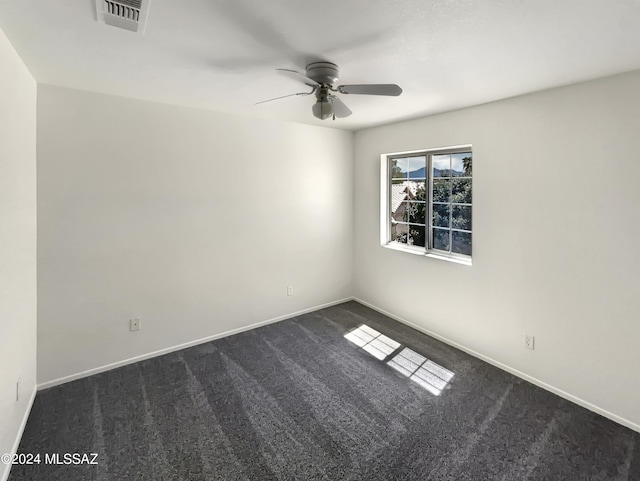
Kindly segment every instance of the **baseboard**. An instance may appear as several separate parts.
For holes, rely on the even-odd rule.
[[[25,428],[35,399],[37,391],[37,386],[34,386],[24,414],[10,454],[14,455],[17,451]],[[4,473],[0,474],[0,481],[6,481],[8,480],[11,468],[10,464],[5,466]]]
[[[473,356],[572,402],[637,432],[640,432],[640,425],[608,411],[505,364],[409,321],[368,302],[356,297],[349,297],[266,320],[246,326],[145,354],[46,382],[37,385],[37,390],[42,390],[113,369],[201,344],[295,317],[304,314],[353,300],[376,311]],[[35,397],[36,390],[35,387],[21,426],[13,453],[17,448]],[[0,481],[6,481],[8,472]]]
[[[37,390],[42,390],[113,369],[180,350],[222,338],[295,317],[304,314],[353,300],[352,296],[295,312],[287,314],[221,333],[148,353],[113,363],[45,382],[37,385]]]
[[[546,383],[525,373],[511,367],[438,334],[384,310],[370,303],[355,297],[354,296],[353,300],[376,311],[432,337],[501,369],[572,402],[637,432],[640,432],[640,425],[619,416],[582,399]]]

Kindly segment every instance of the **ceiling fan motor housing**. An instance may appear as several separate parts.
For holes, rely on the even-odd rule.
[[[306,76],[320,84],[327,85],[332,85],[337,82],[339,75],[339,70],[337,65],[330,62],[314,62],[307,65],[306,70]]]

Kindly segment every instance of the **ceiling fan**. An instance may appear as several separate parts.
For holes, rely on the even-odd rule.
[[[347,117],[353,113],[335,93],[346,94],[396,96],[401,95],[402,89],[396,84],[371,84],[341,85],[334,87],[338,80],[339,68],[335,63],[321,61],[308,64],[304,73],[288,69],[275,69],[280,73],[302,82],[313,89],[309,92],[300,92],[262,101],[255,104],[259,104],[293,96],[306,96],[315,94],[316,102],[312,108],[313,115],[317,118],[323,120],[333,117],[333,119]]]

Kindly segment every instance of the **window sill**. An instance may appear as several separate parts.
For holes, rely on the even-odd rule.
[[[415,255],[422,256],[468,266],[472,266],[472,262],[471,258],[463,258],[432,252],[426,251],[421,247],[406,246],[394,243],[390,243],[386,244],[383,244],[382,247],[393,250]]]

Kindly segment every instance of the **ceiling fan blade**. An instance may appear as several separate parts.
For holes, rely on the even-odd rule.
[[[321,85],[319,83],[311,79],[304,74],[300,72],[294,70],[286,69],[275,69],[280,73],[285,75],[298,81],[300,81],[311,87],[317,87]]]
[[[335,117],[342,118],[350,116],[352,112],[342,101],[342,100],[335,96],[331,96],[331,100],[333,107]]]
[[[313,91],[311,92],[304,92],[291,94],[270,99],[257,102],[253,105],[256,105],[273,101],[289,97],[296,96],[305,96],[309,95],[313,93]]]
[[[398,85],[392,84],[362,84],[360,85],[344,85],[338,86],[337,90],[341,93],[346,94],[378,95],[389,96],[397,96],[401,94],[402,90]]]

